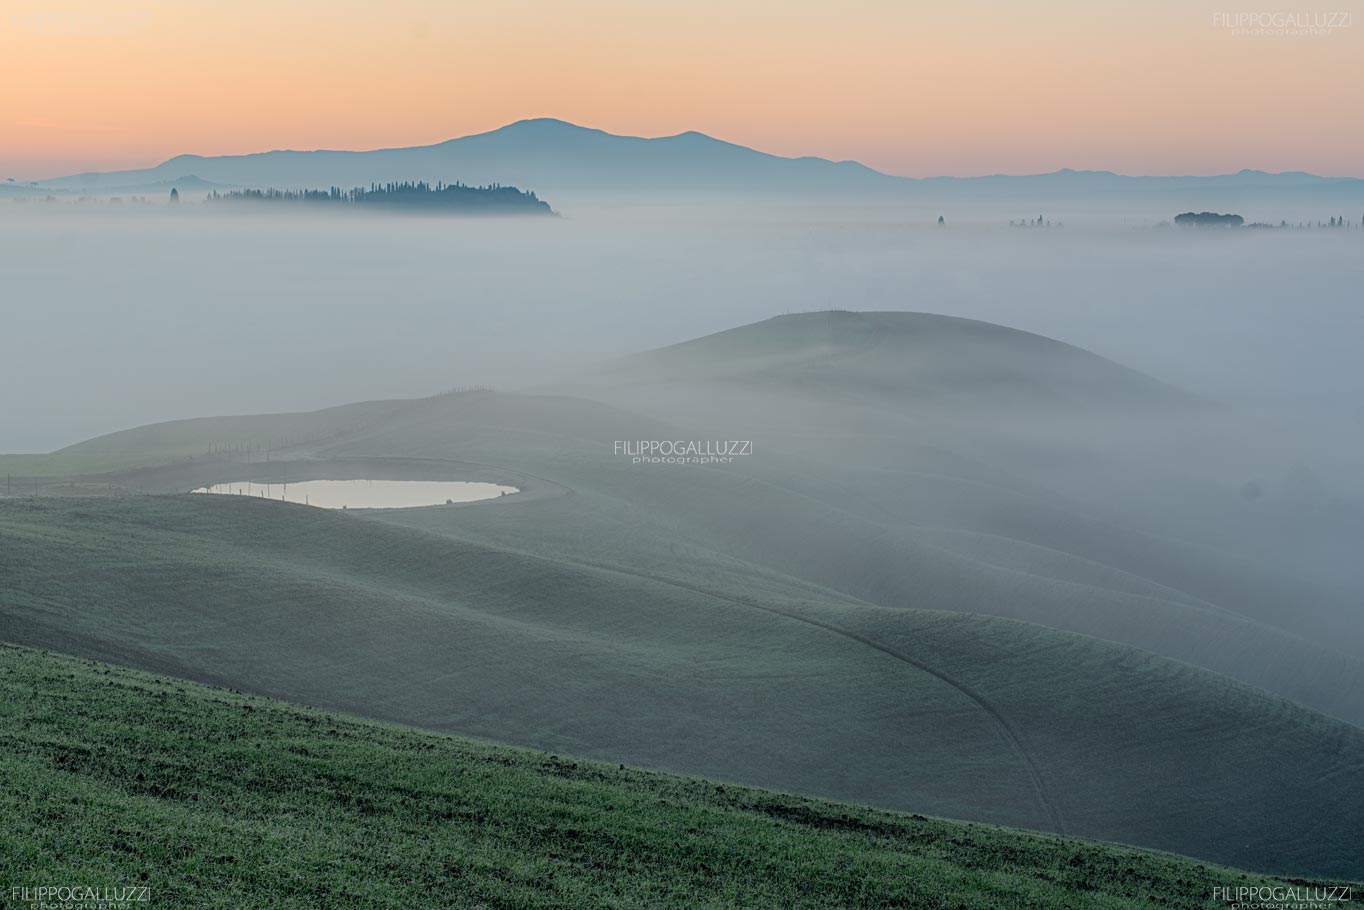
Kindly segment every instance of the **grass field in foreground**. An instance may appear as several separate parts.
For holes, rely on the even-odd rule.
[[[1268,879],[1168,855],[1072,839],[894,813],[503,747],[374,723],[63,656],[0,645],[0,714],[7,736],[0,758],[0,906],[18,907],[13,888],[48,886],[146,886],[150,908],[486,907],[505,908],[679,907],[1189,908],[1223,906],[1213,888],[1276,884]]]

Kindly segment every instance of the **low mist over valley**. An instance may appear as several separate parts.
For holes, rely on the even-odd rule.
[[[29,880],[135,878],[173,906],[221,888],[220,906],[388,906],[420,885],[438,907],[1081,907],[1357,906],[1364,869],[1364,369],[1363,180],[1247,170],[1221,176],[1129,177],[1099,171],[909,180],[846,161],[775,156],[692,132],[646,140],[539,118],[426,147],[174,157],[152,168],[13,181],[0,201],[4,305],[0,352],[0,700],[15,743],[0,759],[0,807],[17,822],[0,840],[0,862],[22,870],[15,905],[42,904]],[[78,837],[44,835],[46,819],[70,819]]]
[[[521,388],[596,359],[660,346],[780,314],[824,309],[913,310],[971,317],[1055,337],[1115,359],[1199,395],[1252,411],[1319,417],[1317,430],[1348,434],[1360,426],[1361,393],[1353,340],[1364,327],[1350,292],[1364,280],[1358,229],[1235,235],[1160,228],[1136,218],[1124,226],[1113,211],[1067,214],[1063,230],[1010,230],[1014,212],[1001,206],[991,218],[949,210],[944,228],[935,226],[938,210],[895,204],[770,201],[736,205],[643,201],[636,206],[570,208],[549,222],[334,218],[297,212],[222,211],[191,206],[111,209],[0,207],[0,228],[12,301],[0,350],[12,380],[0,390],[9,419],[0,430],[0,448],[43,452],[98,433],[155,420],[209,414],[312,408],[364,398],[425,395],[461,384]],[[90,384],[73,364],[88,364],[108,379]]]

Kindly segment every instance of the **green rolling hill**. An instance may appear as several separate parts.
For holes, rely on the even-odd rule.
[[[371,717],[565,752],[900,808],[1152,846],[1262,870],[1358,875],[1357,820],[1364,811],[1364,791],[1348,786],[1364,766],[1364,731],[1211,673],[1102,640],[997,618],[860,603],[774,573],[706,560],[705,550],[657,556],[660,565],[624,569],[466,541],[367,517],[250,498],[183,496],[11,501],[0,506],[0,570],[6,580],[0,637]],[[576,496],[449,509],[448,516],[563,508]]]
[[[105,436],[15,468],[20,495],[0,500],[0,638],[428,729],[885,807],[1137,844],[1274,873],[1361,877],[1358,819],[1364,811],[1364,663],[1341,617],[1356,601],[1296,568],[1293,554],[1263,559],[1264,519],[1224,490],[1203,461],[1216,445],[1174,465],[1163,448],[1133,444],[1134,432],[1218,422],[1217,409],[1093,355],[1021,332],[919,314],[828,314],[787,317],[610,365],[546,395],[479,392],[356,405],[308,414],[187,420]],[[458,507],[339,514],[259,500],[179,495],[206,482],[333,477],[492,479],[524,490],[504,500]],[[753,438],[754,454],[727,466],[639,466],[613,451],[614,440]]]
[[[0,646],[0,707],[8,742],[0,757],[0,803],[7,821],[0,833],[0,865],[6,872],[5,902],[19,889],[70,882],[99,889],[146,888],[149,906],[310,908],[320,906],[383,908],[408,905],[417,894],[425,907],[552,908],[562,907],[1019,908],[1203,908],[1226,906],[1216,889],[1263,889],[1262,895],[1359,892],[1347,883],[1274,880],[1166,854],[852,806],[417,732],[43,652]]]
[[[681,383],[722,383],[730,387],[747,386],[861,403],[883,401],[902,409],[906,404],[947,403],[958,405],[987,401],[996,409],[1029,402],[1049,408],[1108,407],[1121,404],[1198,407],[1198,401],[1186,393],[1082,349],[1046,337],[976,320],[925,313],[833,311],[783,316],[611,362],[589,372],[582,380],[586,387],[611,389],[625,383],[634,391]]]

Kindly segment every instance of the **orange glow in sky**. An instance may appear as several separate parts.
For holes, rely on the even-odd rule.
[[[369,148],[427,144],[539,115],[620,133],[661,136],[692,129],[778,154],[855,159],[887,172],[919,176],[1094,168],[1129,173],[1218,173],[1250,168],[1364,176],[1364,25],[1348,3],[1243,5],[1215,0],[1085,3],[1050,0],[1027,4],[980,0],[953,3],[670,0],[500,0],[494,3],[427,0],[276,0],[6,0],[0,10],[0,178],[36,179],[80,171],[149,166],[180,153],[225,154],[284,148]],[[1237,27],[1237,15],[1281,7],[1297,20]]]

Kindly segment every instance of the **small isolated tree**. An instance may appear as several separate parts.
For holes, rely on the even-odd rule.
[[[945,225],[945,218],[941,214],[937,220],[937,225]]]
[[[180,199],[177,188],[172,187],[169,197],[169,201],[172,203],[178,203]]]

